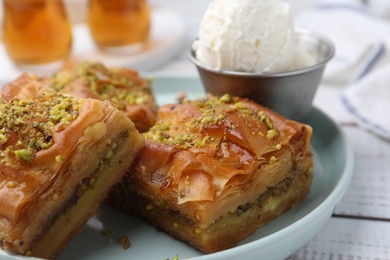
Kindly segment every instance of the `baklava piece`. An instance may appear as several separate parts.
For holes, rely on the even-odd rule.
[[[99,204],[107,195],[113,186],[122,178],[136,154],[144,146],[144,138],[138,133],[130,119],[106,101],[92,99],[76,98],[60,94],[49,89],[27,74],[23,74],[13,82],[4,86],[1,90],[0,115],[0,244],[2,249],[20,254],[52,259],[57,255],[64,246],[84,225],[97,209]]]
[[[87,61],[79,64],[69,62],[65,68],[48,79],[46,79],[53,88],[58,91],[80,97],[89,98],[93,98],[101,100],[109,100],[116,103],[118,109],[124,112],[134,123],[137,129],[141,132],[147,131],[156,121],[157,107],[151,89],[151,80],[140,77],[136,71],[125,68],[109,68],[100,63],[95,63]]]
[[[126,176],[110,195],[111,202],[120,209],[140,215],[158,227],[177,238],[186,242],[206,253],[218,251],[232,247],[253,233],[256,229],[279,216],[302,201],[308,193],[312,181],[313,165],[312,154],[309,147],[312,129],[307,125],[289,120],[249,100],[225,95],[221,98],[211,97],[194,101],[183,101],[179,104],[166,105],[160,108],[157,123],[145,134],[146,144],[139,157]]]

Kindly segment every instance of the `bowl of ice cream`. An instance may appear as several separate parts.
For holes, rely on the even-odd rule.
[[[311,110],[313,101],[322,77],[325,67],[334,55],[335,49],[332,41],[319,33],[301,28],[294,28],[292,21],[289,4],[272,0],[262,0],[258,1],[250,0],[236,1],[216,0],[210,4],[202,21],[198,38],[191,44],[189,58],[196,66],[206,91],[214,95],[221,96],[227,93],[251,99],[289,118],[297,120],[301,118]]]

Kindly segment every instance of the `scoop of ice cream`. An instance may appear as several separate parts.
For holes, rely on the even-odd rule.
[[[214,0],[209,6],[205,14],[201,23],[198,40],[194,42],[193,48],[196,53],[196,58],[203,63],[221,70],[230,70],[250,72],[261,72],[265,71],[276,72],[289,70],[294,56],[293,31],[292,17],[289,4],[275,0]]]

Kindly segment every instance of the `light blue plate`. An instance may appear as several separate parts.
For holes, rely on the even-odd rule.
[[[103,206],[95,217],[88,224],[68,245],[60,255],[58,259],[88,259],[99,260],[134,259],[161,260],[170,259],[177,255],[179,259],[204,260],[249,259],[284,259],[293,253],[309,241],[327,222],[330,218],[337,202],[341,199],[349,184],[352,175],[353,157],[352,150],[340,128],[327,116],[318,109],[314,109],[302,120],[313,127],[312,147],[315,165],[313,182],[310,193],[302,203],[282,216],[259,229],[256,233],[240,243],[237,247],[213,254],[205,255],[185,244],[172,238],[164,233],[159,231],[139,218],[121,213],[107,206]],[[205,95],[200,82],[197,78],[157,78],[154,82],[154,90],[159,104],[174,102],[178,94],[187,93],[190,98],[194,98]],[[131,247],[125,251],[115,239],[125,235],[131,240]],[[100,233],[102,229],[109,230],[113,233],[107,238]],[[22,257],[8,256],[7,259],[27,259]]]

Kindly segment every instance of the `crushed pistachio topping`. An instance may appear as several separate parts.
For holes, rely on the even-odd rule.
[[[180,101],[182,104],[187,103],[191,103],[197,106],[201,112],[200,116],[192,118],[185,122],[183,124],[181,129],[171,129],[170,125],[162,121],[157,122],[145,135],[145,137],[151,140],[181,147],[188,149],[192,147],[200,148],[215,140],[210,136],[201,134],[202,129],[216,125],[221,125],[226,116],[224,113],[217,113],[216,108],[222,104],[233,102],[232,98],[228,95],[225,95],[220,98],[215,97],[211,97],[204,99],[200,99],[193,102],[186,99]]]
[[[259,113],[258,111],[258,116],[260,120],[260,121],[265,122],[267,126],[270,130],[273,129],[273,125],[270,119],[265,115],[264,111],[260,111]]]
[[[65,162],[64,161],[63,157],[61,155],[57,155],[55,158],[56,162],[61,163]]]
[[[226,103],[230,103],[232,102],[232,98],[230,94],[227,93],[223,95],[220,99],[221,101]]]
[[[271,140],[271,139],[275,138],[278,134],[278,133],[275,129],[271,129],[267,131],[267,138]]]
[[[82,100],[54,93],[46,93],[34,100],[21,100],[15,99],[11,101],[2,100],[0,103],[0,144],[1,146],[0,159],[3,163],[7,162],[10,158],[14,158],[31,163],[34,158],[37,151],[47,149],[53,145],[52,131],[61,131],[74,120],[78,117],[79,106]]]
[[[277,158],[275,156],[271,156],[269,160],[270,165],[271,164],[275,162],[276,162]]]
[[[118,73],[113,69],[109,69],[100,63],[93,63],[88,61],[78,65],[75,71],[72,73],[68,71],[61,72],[53,75],[51,84],[54,89],[61,92],[71,81],[81,79],[83,83],[87,87],[101,100],[109,100],[116,103],[119,109],[124,110],[127,105],[140,105],[149,103],[151,97],[149,87],[149,83],[151,79],[142,79],[135,81],[127,75]]]
[[[0,131],[0,145],[5,144],[8,140],[7,136],[5,135],[5,130],[4,129],[1,130],[4,130],[4,131],[2,134]]]
[[[34,154],[31,150],[25,149],[19,149],[21,150],[17,150],[16,149],[15,154],[18,159],[30,162],[32,161]]]
[[[253,135],[267,136],[267,138],[272,139],[278,136],[278,132],[273,126],[272,122],[263,111],[255,111],[239,98],[233,96],[226,94],[219,98],[211,96],[193,101],[186,99],[181,99],[179,104],[190,104],[196,106],[200,111],[200,115],[178,123],[173,126],[166,120],[159,120],[148,132],[144,134],[147,139],[165,144],[174,145],[180,148],[188,149],[194,147],[199,149],[216,140],[211,136],[207,135],[204,129],[221,126],[223,124],[231,130],[237,130],[238,126],[233,123],[225,121],[230,113],[235,113],[240,117],[252,120],[246,120],[248,128],[255,129],[252,122],[254,118],[257,124],[264,124],[268,131],[264,133],[260,131],[252,132]],[[223,136],[223,140],[226,140],[226,136]]]

